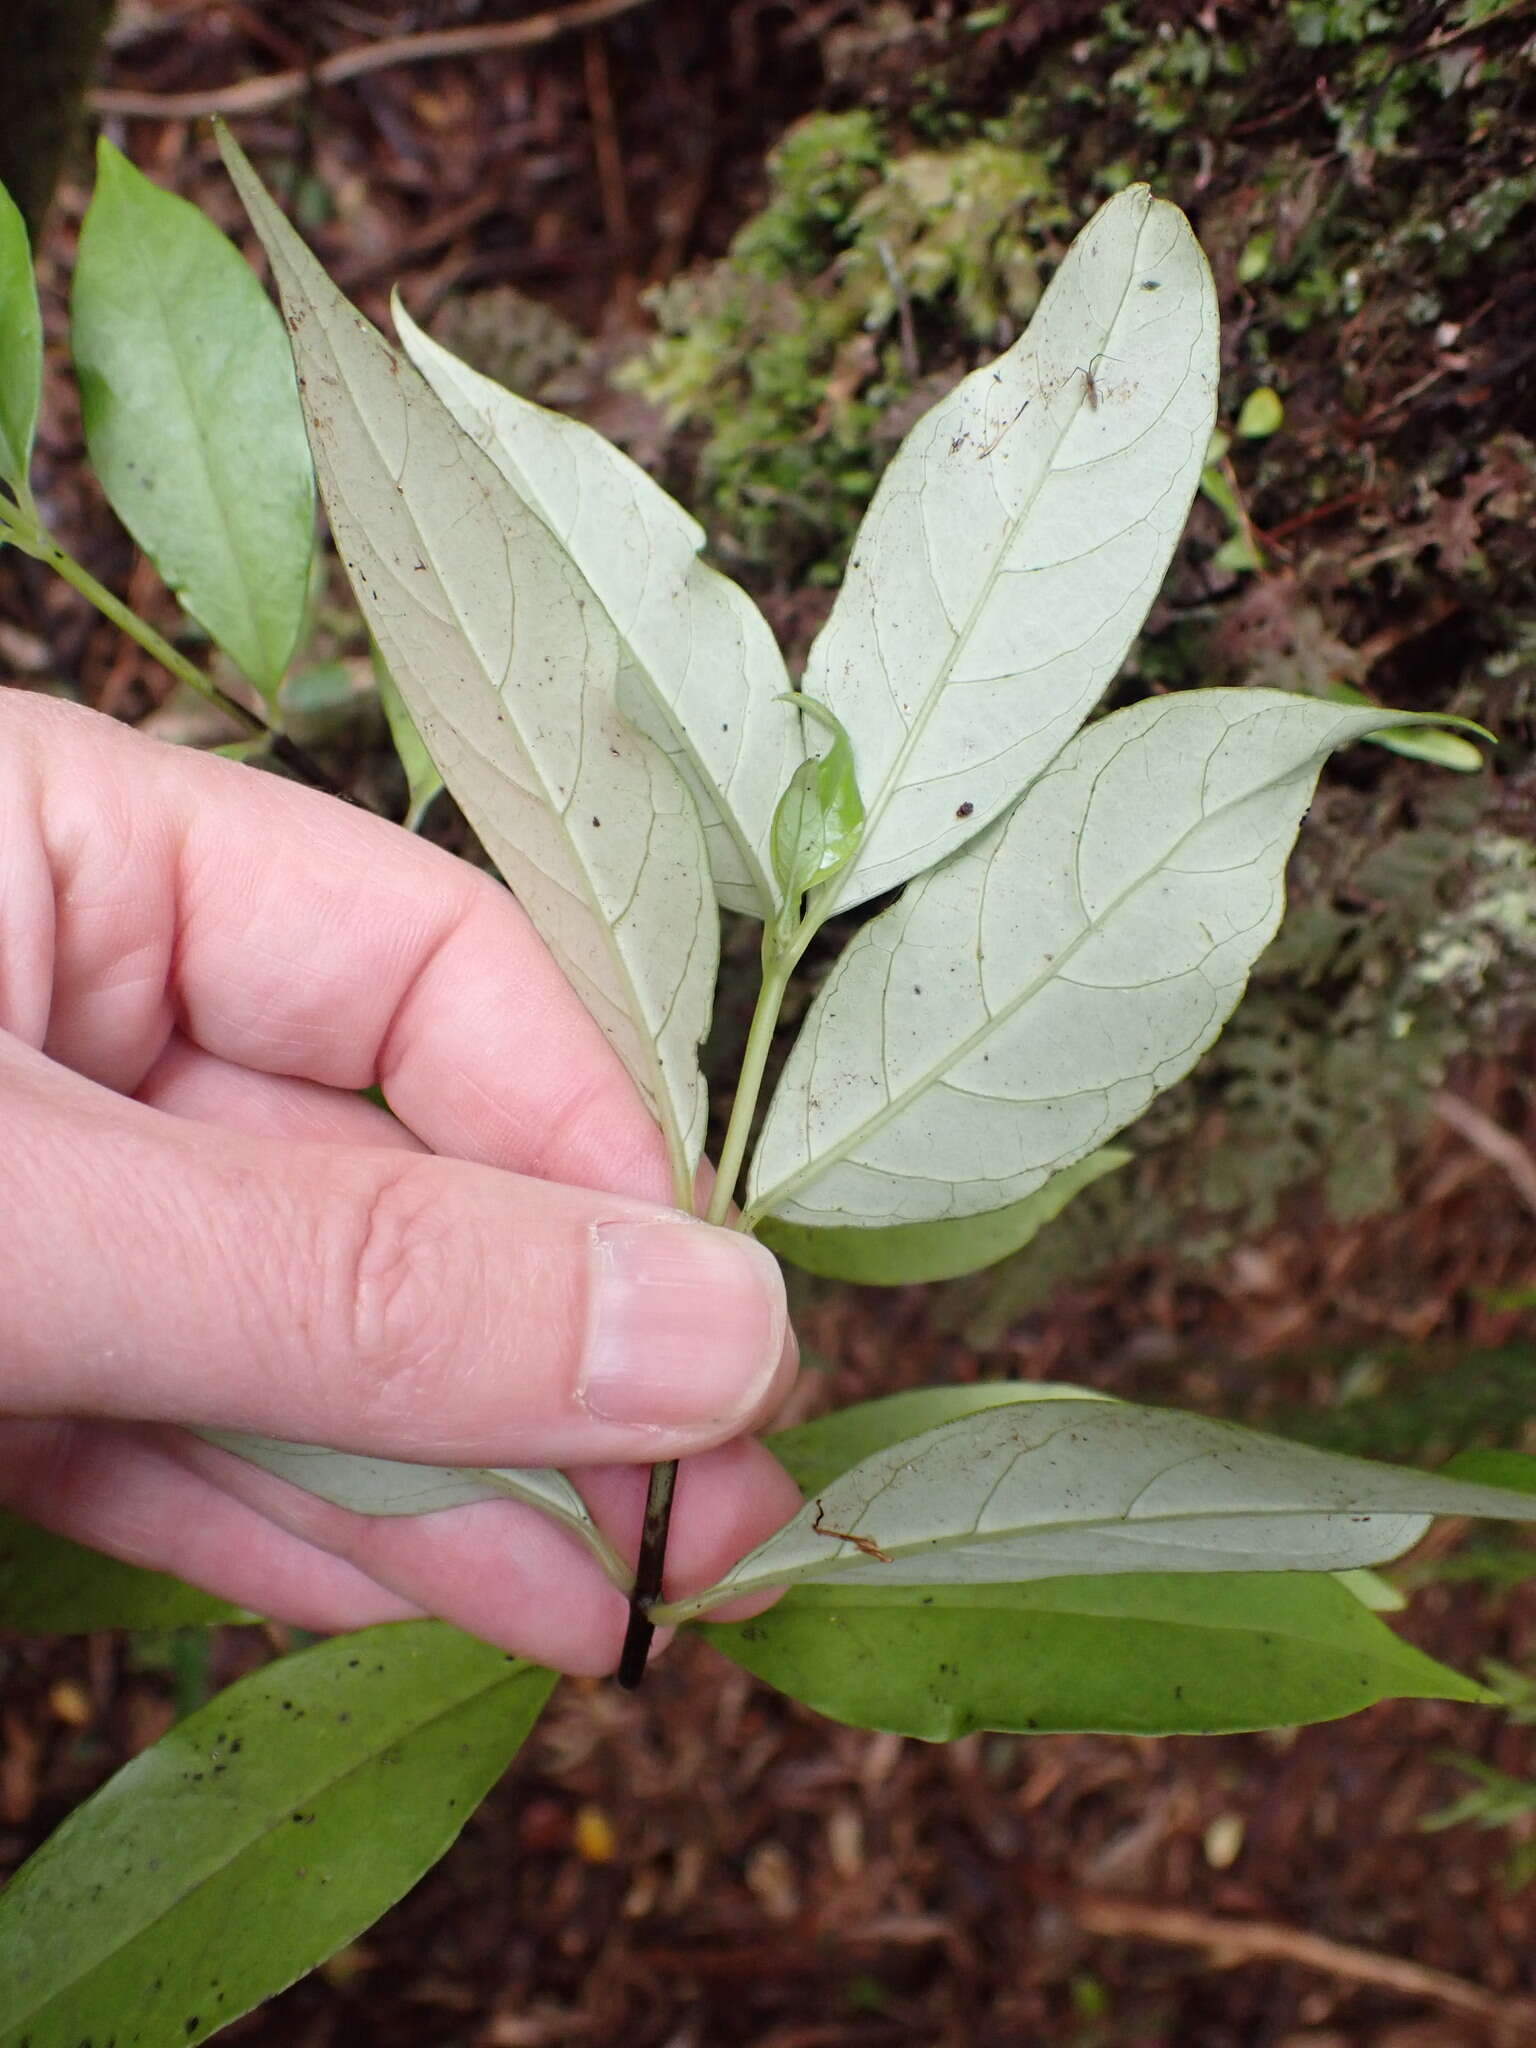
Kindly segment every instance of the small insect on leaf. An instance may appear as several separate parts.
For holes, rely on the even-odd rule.
[[[1099,363],[1106,360],[1116,360],[1101,352],[1094,355],[1087,367],[1078,366],[1076,373],[1083,378],[1083,394],[1090,411],[1097,412],[1101,396],[1101,387],[1097,379],[1096,368]]]
[[[792,908],[807,891],[839,873],[856,852],[863,833],[864,811],[856,779],[851,744],[841,722],[816,701],[796,693],[786,693],[803,714],[830,732],[833,740],[825,755],[804,761],[794,772],[774,815],[771,844],[774,873]]]

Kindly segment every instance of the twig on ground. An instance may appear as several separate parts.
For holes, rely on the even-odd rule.
[[[1536,2002],[1497,1994],[1445,1971],[1270,1922],[1230,1920],[1181,1908],[1155,1906],[1140,1900],[1080,1893],[1073,1896],[1070,1909],[1078,1924],[1091,1933],[1205,1949],[1212,1968],[1230,1968],[1253,1962],[1281,1963],[1422,2000],[1478,2020],[1501,2043],[1536,2043]]]
[[[596,165],[605,229],[616,256],[623,262],[629,245],[631,226],[627,197],[627,184],[605,45],[601,35],[589,32],[584,39],[583,57],[585,86],[591,119]],[[623,297],[633,292],[632,279],[619,288]]]
[[[1536,1216],[1536,1159],[1527,1147],[1490,1117],[1460,1096],[1441,1090],[1432,1095],[1431,1104],[1436,1116],[1504,1172],[1528,1209]]]
[[[331,85],[393,66],[539,46],[572,31],[597,25],[648,4],[650,0],[573,0],[573,4],[551,8],[512,23],[495,23],[386,39],[335,53],[308,68],[289,70],[199,92],[160,94],[104,87],[92,94],[92,107],[100,114],[132,118],[193,119],[214,113],[235,117],[267,111],[318,86]]]

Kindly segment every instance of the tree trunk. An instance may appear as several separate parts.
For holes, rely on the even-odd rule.
[[[0,178],[20,208],[35,242],[67,150],[73,140],[86,91],[113,8],[113,0],[4,0],[0,31]]]

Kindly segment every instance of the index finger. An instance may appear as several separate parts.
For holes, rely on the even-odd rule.
[[[379,1085],[395,1115],[433,1151],[588,1187],[671,1201],[663,1140],[625,1070],[509,892],[482,872],[372,815],[264,773],[156,742],[75,705],[0,690],[0,741],[22,798],[0,812],[0,928],[20,936],[14,975],[0,981],[0,1025],[89,1078],[132,1093],[177,1031],[212,1055],[253,1070],[355,1091]]]

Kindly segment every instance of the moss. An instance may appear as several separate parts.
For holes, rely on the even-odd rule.
[[[946,33],[899,4],[847,35],[846,89],[877,95],[882,107],[816,115],[790,131],[768,162],[766,202],[716,266],[666,285],[652,300],[660,338],[622,378],[663,406],[697,459],[692,495],[732,564],[780,588],[834,581],[868,487],[926,398],[1019,332],[1071,231],[1101,194],[1142,176],[1195,211],[1220,275],[1236,273],[1246,287],[1233,388],[1317,374],[1314,343],[1326,333],[1343,402],[1359,416],[1436,369],[1424,360],[1443,324],[1476,312],[1492,345],[1486,294],[1516,283],[1536,178],[1524,159],[1518,31],[1495,23],[1487,46],[1468,37],[1431,50],[1404,0],[1299,0],[1271,15],[1153,23],[1130,2],[1106,6],[1085,34],[1040,39],[1028,95],[998,92],[1011,25],[980,13]],[[1304,485],[1313,503],[1347,492],[1373,471],[1374,451],[1334,435]],[[1498,360],[1511,377],[1522,360],[1511,345]],[[1317,64],[1327,60],[1327,93],[1317,93]]]
[[[737,236],[727,259],[707,272],[675,281],[650,296],[660,338],[620,379],[664,408],[671,421],[698,435],[698,491],[724,553],[789,581],[834,582],[858,518],[901,429],[976,350],[1004,347],[1026,321],[1043,287],[1042,259],[1069,218],[1043,155],[988,133],[953,149],[892,154],[873,115],[816,115],[793,129],[769,160],[769,203]]]
[[[1176,31],[1166,22],[1154,36],[1120,19],[1121,10],[1106,8],[1105,21],[1131,44],[1134,53],[1118,64],[1109,77],[1110,90],[1128,101],[1138,128],[1153,136],[1171,135],[1193,121],[1203,121],[1212,91],[1221,81],[1243,79],[1251,68],[1245,46],[1220,39],[1193,25]]]
[[[768,278],[813,278],[850,237],[850,220],[857,202],[878,178],[886,163],[886,148],[880,127],[872,113],[862,111],[813,115],[789,131],[768,159],[769,204],[740,231],[733,244],[733,257],[746,271]]]

